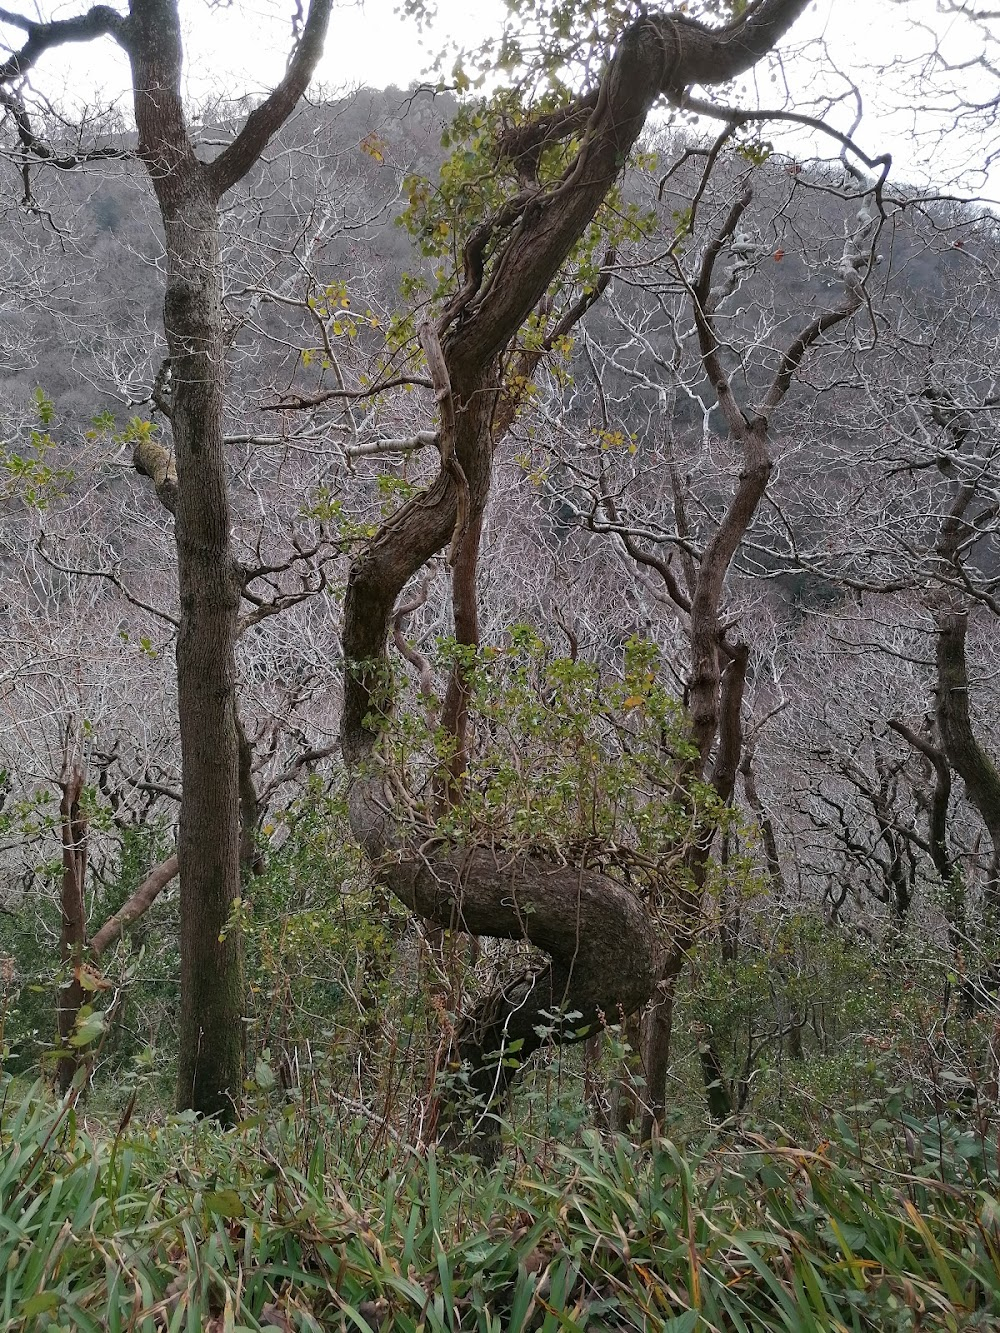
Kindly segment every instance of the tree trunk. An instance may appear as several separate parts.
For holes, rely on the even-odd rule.
[[[199,198],[186,205],[181,218],[168,223],[170,263],[164,314],[173,376],[172,424],[179,479],[175,528],[181,613],[176,655],[183,781],[178,848],[181,871],[181,1007],[177,1105],[229,1119],[242,1079],[244,1038],[242,954],[238,929],[225,929],[240,888],[239,757],[235,691],[235,646],[241,586],[230,538],[230,512],[225,483],[222,429],[222,341],[215,201]]]
[[[653,999],[643,1018],[642,1027],[642,1045],[644,1074],[646,1082],[646,1097],[641,1123],[641,1138],[644,1142],[651,1139],[657,1127],[662,1125],[667,1103],[666,1093],[670,1059],[673,1020],[677,983],[684,966],[689,938],[688,932],[683,928],[678,932],[679,938],[661,966]]]
[[[152,180],[164,224],[167,267],[164,320],[170,364],[169,409],[176,465],[175,527],[181,619],[176,650],[178,705],[183,779],[179,829],[181,998],[177,1106],[231,1120],[243,1073],[243,981],[239,930],[224,930],[240,890],[239,758],[235,708],[235,647],[241,583],[231,543],[223,441],[224,348],[222,330],[216,194],[188,136],[180,94],[182,43],[175,0],[145,0],[132,6],[129,40],[140,151]]]
[[[767,392],[749,415],[740,406],[723,363],[723,344],[715,324],[719,293],[712,283],[716,261],[753,199],[748,185],[731,207],[721,227],[702,254],[697,281],[692,285],[694,319],[704,368],[733,439],[742,449],[742,468],[722,518],[701,554],[690,600],[688,631],[689,650],[688,707],[696,758],[691,761],[691,773],[700,778],[708,769],[714,746],[715,755],[709,778],[722,803],[731,801],[742,757],[743,731],[741,712],[749,651],[747,644],[730,645],[722,618],[723,595],[732,563],[765,494],[773,466],[769,441],[769,416],[782,402],[806,353],[826,331],[852,317],[864,301],[860,275],[868,262],[863,242],[868,222],[846,238],[841,268],[846,293],[841,304],[814,316],[786,347]],[[689,858],[690,884],[677,892],[679,914],[671,947],[666,951],[657,984],[664,998],[659,1015],[651,1011],[644,1026],[644,1057],[648,1087],[648,1108],[643,1124],[643,1136],[648,1138],[665,1105],[673,990],[701,914],[702,898],[715,826],[711,822],[703,829]]]
[[[641,1075],[644,1084],[642,1046],[643,1015],[638,1012],[628,1016],[622,1027],[622,1034],[629,1051],[622,1068],[619,1070],[612,1089],[610,1115],[611,1128],[618,1133],[630,1136],[634,1133],[639,1103],[639,1085],[636,1078]]]
[[[948,761],[963,779],[969,799],[979,813],[991,840],[995,861],[1000,858],[1000,771],[976,738],[972,725],[969,704],[969,689],[966,659],[967,612],[946,612],[939,615],[937,642],[937,720]]]
[[[67,974],[60,988],[57,1011],[58,1030],[63,1048],[57,1067],[57,1085],[62,1092],[69,1088],[79,1064],[79,1056],[66,1044],[74,1032],[77,1016],[84,1001],[84,991],[80,979],[86,936],[86,924],[84,895],[87,860],[87,828],[79,804],[83,786],[83,772],[75,766],[64,773],[61,783],[60,817],[62,848],[60,959]]]
[[[153,184],[164,225],[167,272],[164,313],[170,372],[167,401],[176,461],[176,494],[172,489],[181,616],[176,655],[183,782],[178,847],[181,887],[181,1005],[177,1105],[230,1120],[242,1080],[244,1043],[242,954],[239,928],[226,928],[240,892],[240,754],[235,685],[235,646],[243,581],[231,540],[223,435],[225,368],[219,263],[218,199],[244,176],[300,99],[322,50],[331,0],[314,0],[281,83],[251,114],[233,142],[211,164],[198,160],[187,128],[180,88],[183,52],[177,0],[132,0],[127,28],[118,35],[131,60],[139,149]]]
[[[477,935],[530,941],[549,957],[510,978],[470,1014],[457,1033],[456,1055],[467,1073],[468,1086],[451,1097],[443,1118],[456,1126],[464,1117],[477,1123],[470,1143],[489,1156],[495,1146],[495,1114],[520,1066],[545,1043],[564,1044],[585,1039],[604,1026],[636,1011],[649,998],[655,967],[655,930],[646,908],[631,891],[597,872],[565,866],[531,855],[500,856],[491,850],[479,847],[436,854],[432,863],[426,855],[404,853],[382,864],[383,879],[399,899],[430,920]]]

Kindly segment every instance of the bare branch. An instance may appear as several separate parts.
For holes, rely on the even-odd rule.
[[[90,941],[88,947],[90,955],[97,959],[137,920],[149,909],[163,890],[178,874],[178,860],[175,852],[152,871],[119,911],[107,920]]]
[[[388,454],[405,454],[415,452],[428,447],[440,448],[440,433],[436,431],[421,431],[410,437],[375,439],[362,444],[345,447],[343,451],[346,458],[351,459],[370,456],[380,456]]]
[[[323,50],[333,0],[311,0],[308,16],[297,46],[290,60],[284,77],[263,103],[250,114],[236,138],[207,168],[207,178],[217,197],[221,197],[246,174],[258,159],[272,137],[284,123],[307,88]]]
[[[362,389],[352,390],[341,388],[325,390],[310,396],[286,394],[277,403],[262,404],[262,410],[275,411],[316,407],[335,400],[363,400],[400,386],[414,386],[428,388],[434,388],[433,382],[425,377],[401,375],[382,381]]]
[[[96,5],[82,15],[45,22],[34,21],[6,9],[0,11],[0,19],[26,32],[28,40],[19,50],[11,54],[0,67],[0,85],[23,78],[47,51],[62,45],[89,41],[102,36],[110,36],[123,45],[127,44],[128,20],[107,5]]]
[[[69,575],[88,578],[101,578],[106,580],[116,588],[128,602],[166,622],[175,628],[179,628],[180,623],[178,619],[161,609],[143,601],[135,596],[122,581],[115,570],[64,565],[55,560],[45,549],[46,537],[44,533],[39,536],[35,546],[43,561],[53,569]]]

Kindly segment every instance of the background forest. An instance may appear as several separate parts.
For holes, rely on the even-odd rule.
[[[599,114],[623,55],[564,114],[567,88],[469,97],[467,84],[302,98],[240,175],[226,165],[269,104],[218,103],[187,112],[192,149],[222,179],[217,229],[218,507],[200,530],[194,505],[213,493],[190,391],[204,387],[179,310],[183,209],[150,165],[149,127],[85,122],[71,147],[54,108],[6,91],[0,171],[0,965],[4,1093],[0,1166],[4,1328],[988,1329],[1000,1315],[997,1133],[1000,1128],[1000,682],[1000,273],[996,214],[947,190],[919,191],[839,131],[828,161],[788,156],[734,110],[716,128],[650,121],[635,145],[605,147]],[[229,619],[185,676],[197,616],[228,588]],[[594,204],[543,273],[539,247],[590,188]],[[706,30],[681,17],[662,21],[681,59]],[[231,829],[233,874],[209,867]],[[741,32],[781,0],[730,17]],[[200,764],[209,797],[184,790]]]

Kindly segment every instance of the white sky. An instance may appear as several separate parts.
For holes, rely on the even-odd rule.
[[[920,176],[916,163],[930,151],[917,149],[913,131],[931,132],[932,115],[887,78],[874,75],[873,67],[891,60],[913,60],[939,38],[954,58],[967,58],[978,51],[963,20],[939,14],[932,0],[818,0],[794,28],[790,40],[793,47],[816,35],[825,34],[832,63],[856,79],[865,99],[865,119],[856,138],[874,156],[889,148],[902,175]],[[499,30],[505,10],[501,0],[437,0],[438,19],[434,27],[421,35],[415,22],[396,13],[397,0],[344,1],[335,11],[317,82],[336,92],[359,86],[403,86],[427,76],[436,54],[446,43],[476,45],[491,31]],[[247,3],[180,0],[186,31],[187,82],[191,98],[265,92],[281,75],[288,46],[291,0],[251,0]],[[79,99],[80,91],[100,85],[106,96],[118,92],[127,104],[128,70],[123,56],[109,40],[86,47],[72,47],[53,55],[38,67],[33,83],[56,103]],[[986,151],[979,135],[952,136],[932,155],[928,174],[946,182],[967,166],[979,166]],[[816,78],[817,65],[791,58],[784,63],[799,107],[816,88],[846,89],[846,81]],[[67,0],[57,6],[40,5],[46,17],[84,10],[89,0]],[[767,131],[782,147],[808,157],[812,145],[800,135],[791,141]],[[781,82],[770,88],[765,75],[759,96],[766,105],[781,104]],[[855,104],[851,97],[833,118],[841,129],[850,129]],[[978,87],[975,71],[960,76],[971,91]],[[979,79],[978,90],[994,96],[999,87]],[[995,172],[991,192],[1000,192]],[[923,30],[913,28],[913,19],[925,24]],[[835,155],[828,142],[823,152]]]

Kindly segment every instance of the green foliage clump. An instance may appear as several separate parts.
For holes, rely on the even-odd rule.
[[[116,1102],[128,1088],[138,1060],[147,1073],[158,1066],[157,1051],[172,1053],[179,970],[175,901],[167,892],[99,962],[109,979],[100,979],[93,1015],[96,1021],[102,1008],[113,1009],[113,1020],[103,1032],[95,1079],[102,1092],[113,1089]],[[49,1068],[55,1053],[57,993],[67,978],[58,956],[60,921],[58,883],[63,867],[54,859],[39,863],[0,916],[0,959],[10,960],[10,977],[3,982],[2,1046],[9,1071],[24,1075],[36,1069],[40,1060]],[[114,847],[99,875],[91,875],[86,903],[90,922],[99,926],[121,909],[153,866],[166,858],[170,841],[166,830],[156,822],[114,829]],[[57,822],[57,808],[52,795],[41,790],[10,807],[0,818],[0,830],[10,827],[26,838],[52,834]],[[93,787],[82,793],[90,828],[100,828],[109,821]],[[98,971],[89,968],[86,974],[101,978]]]
[[[454,735],[430,724],[425,714],[412,711],[396,718],[384,742],[386,762],[401,786],[420,800],[438,835],[462,843],[496,843],[540,851],[596,868],[644,888],[657,888],[669,870],[674,882],[683,876],[684,857],[694,835],[729,818],[713,789],[693,777],[694,752],[681,706],[663,683],[658,650],[647,641],[634,637],[625,645],[620,670],[611,673],[590,662],[557,656],[528,625],[513,626],[506,647],[470,650],[454,643],[444,645],[442,666],[459,670],[467,682],[472,749],[468,771],[460,776],[462,800],[437,809],[434,796],[454,757]]]
[[[61,499],[74,479],[73,470],[48,461],[59,451],[49,429],[55,422],[55,405],[39,386],[34,395],[36,425],[30,426],[17,441],[0,442],[0,502],[6,502],[16,497],[29,509],[44,512],[53,500]]]

